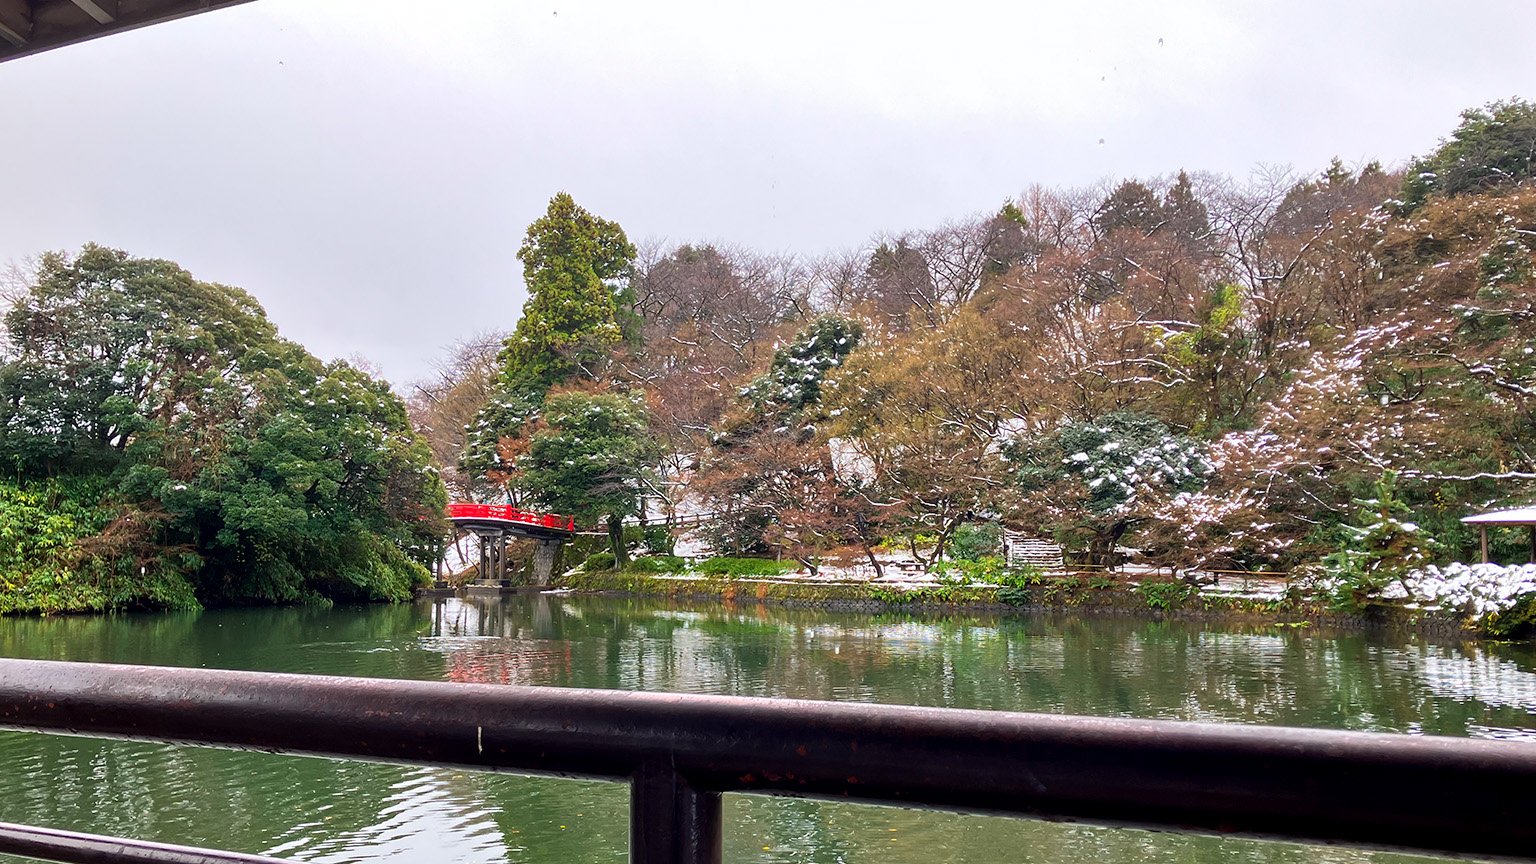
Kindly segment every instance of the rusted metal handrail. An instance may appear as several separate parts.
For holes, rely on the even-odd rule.
[[[0,852],[68,864],[118,864],[122,862],[170,864],[289,864],[281,859],[226,851],[205,849],[6,823],[0,823]]]
[[[721,793],[755,792],[1465,856],[1536,861],[1536,747],[1519,743],[1333,731],[773,699],[406,681],[0,659],[0,727],[363,759],[620,780],[631,783],[631,861],[719,862]]]

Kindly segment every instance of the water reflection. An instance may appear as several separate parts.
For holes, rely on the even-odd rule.
[[[546,596],[331,610],[239,610],[186,615],[0,621],[0,654],[24,656],[480,682],[700,692],[1518,738],[1536,736],[1536,659],[1528,646],[1414,642],[1348,634],[1113,619],[846,615],[754,607],[667,607],[651,601]],[[269,853],[306,861],[620,861],[625,859],[627,794],[621,786],[11,733],[0,737],[0,819]],[[1011,860],[1022,854],[1043,862],[1217,861],[1397,861],[1397,856],[834,804],[728,796],[727,857],[742,861],[878,862]]]

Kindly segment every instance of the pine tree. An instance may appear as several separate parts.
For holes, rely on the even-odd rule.
[[[1494,102],[1481,109],[1470,109],[1462,113],[1462,122],[1447,140],[1429,156],[1414,163],[1405,176],[1399,209],[1404,215],[1423,205],[1432,195],[1453,196],[1476,193],[1502,187],[1510,187],[1536,176],[1536,103],[1516,99],[1504,102]]]
[[[1125,180],[1101,204],[1093,220],[1101,233],[1107,235],[1117,230],[1128,229],[1148,235],[1163,225],[1167,216],[1155,193],[1146,185],[1136,180]]]
[[[627,564],[627,550],[623,541],[623,519],[639,512],[643,474],[658,454],[648,431],[644,408],[631,399],[611,393],[568,392],[551,395],[546,402],[541,428],[529,438],[527,452],[517,460],[518,482],[534,502],[587,523],[605,518],[616,567]]]
[[[558,384],[595,380],[614,347],[639,335],[639,319],[634,310],[634,293],[630,282],[636,250],[617,223],[598,217],[576,204],[568,193],[559,193],[551,199],[546,214],[530,225],[517,257],[524,263],[524,277],[529,296],[515,330],[499,354],[498,390],[466,430],[466,445],[460,457],[460,468],[473,475],[504,474],[512,469],[503,443],[523,435],[529,421],[539,416],[546,392]]]
[[[1212,232],[1207,208],[1195,193],[1191,179],[1187,173],[1181,169],[1174,184],[1164,196],[1163,207],[1169,229],[1188,247],[1194,249],[1203,248],[1209,244]]]
[[[515,395],[541,394],[557,383],[575,378],[593,379],[612,348],[635,333],[634,299],[628,281],[637,251],[617,223],[598,217],[576,204],[568,193],[560,193],[552,198],[545,215],[531,224],[517,257],[524,263],[524,277],[529,296],[515,330],[501,354],[503,387]]]
[[[1386,471],[1376,484],[1373,497],[1355,500],[1358,510],[1355,525],[1343,525],[1344,541],[1340,550],[1324,560],[1329,574],[1342,580],[1345,588],[1357,604],[1373,597],[1390,584],[1399,580],[1409,571],[1429,563],[1436,545],[1416,523],[1404,518],[1411,515],[1409,508],[1396,492],[1396,475]]]

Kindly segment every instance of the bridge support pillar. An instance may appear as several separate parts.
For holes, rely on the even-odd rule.
[[[532,584],[542,586],[553,584],[553,580],[560,563],[563,541],[558,539],[539,539],[534,552],[532,574]]]

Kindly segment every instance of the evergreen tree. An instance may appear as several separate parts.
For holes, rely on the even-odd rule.
[[[1012,201],[1007,201],[996,215],[988,220],[986,251],[987,261],[985,271],[988,276],[1001,276],[1017,265],[1029,260],[1037,254],[1039,250],[1033,249],[1028,234],[1029,222],[1022,210]]]
[[[1417,209],[1433,195],[1456,196],[1516,185],[1536,176],[1536,103],[1515,99],[1462,112],[1462,121],[1450,138],[1426,158],[1416,161],[1407,172],[1401,194],[1400,211],[1405,214]]]
[[[818,318],[796,335],[793,341],[777,350],[767,372],[753,381],[741,394],[760,414],[776,420],[800,416],[809,408],[819,403],[823,384],[830,371],[838,367],[858,345],[863,334],[863,326],[855,320],[829,313]]]
[[[1180,170],[1175,182],[1164,195],[1163,208],[1169,230],[1190,249],[1203,249],[1209,245],[1212,234],[1208,209],[1195,193],[1191,179],[1187,172]]]
[[[77,257],[48,256],[34,285],[19,298],[4,321],[13,359],[0,370],[0,449],[26,486],[74,490],[75,504],[102,516],[80,522],[100,533],[78,538],[78,554],[89,548],[100,564],[81,573],[96,582],[67,598],[42,596],[14,574],[0,573],[0,583],[37,596],[32,606],[186,605],[201,602],[289,602],[331,599],[404,599],[428,575],[424,565],[441,535],[444,494],[426,447],[411,427],[403,404],[387,385],[343,363],[323,364],[300,346],[282,339],[251,297],[238,289],[198,281],[174,264],[88,245]],[[0,507],[0,535],[12,529],[12,513]]]
[[[629,560],[623,539],[622,520],[639,512],[643,474],[658,455],[649,435],[644,407],[627,397],[610,393],[572,392],[553,394],[546,400],[539,428],[529,436],[526,452],[516,460],[517,482],[535,503],[558,512],[573,515],[579,522],[592,523],[605,518],[617,568]]]
[[[1126,180],[1116,187],[1101,204],[1094,216],[1094,223],[1102,234],[1107,235],[1115,231],[1126,229],[1149,234],[1161,227],[1167,219],[1167,215],[1154,192],[1147,185],[1135,180]]]
[[[933,277],[921,251],[902,238],[893,245],[882,243],[872,252],[856,298],[869,304],[872,312],[894,326],[903,325],[914,307],[926,303],[935,293]]]
[[[1358,605],[1376,596],[1389,585],[1400,580],[1408,572],[1429,563],[1435,548],[1434,541],[1424,533],[1418,524],[1405,518],[1412,514],[1396,490],[1396,474],[1386,471],[1376,484],[1373,497],[1354,500],[1357,506],[1356,525],[1342,525],[1344,536],[1340,550],[1325,559],[1324,565],[1329,575],[1339,580],[1349,602]]]
[[[636,250],[617,223],[598,217],[576,204],[568,193],[559,193],[552,198],[545,214],[530,225],[517,257],[524,263],[524,277],[529,296],[514,331],[498,357],[500,368],[497,392],[468,428],[459,467],[470,475],[504,480],[512,465],[505,446],[524,434],[528,421],[538,416],[546,393],[557,384],[596,379],[612,350],[627,339],[638,339],[640,320],[634,311],[635,295],[630,281]]]
[[[766,548],[766,540],[781,511],[807,499],[790,493],[814,487],[836,497],[823,439],[816,435],[815,423],[825,416],[821,404],[828,377],[845,362],[863,337],[863,326],[853,319],[831,314],[818,318],[776,351],[769,369],[740,391],[737,410],[727,418],[703,462],[697,489],[717,515],[709,532],[713,544],[738,554]],[[793,506],[798,516],[807,516],[810,508]]]
[[[1016,510],[1020,520],[1046,528],[1065,540],[1084,539],[1094,560],[1110,561],[1115,545],[1136,522],[1146,517],[1146,508],[1154,497],[1202,488],[1213,471],[1203,443],[1174,432],[1153,416],[1120,410],[1087,422],[1072,422],[1045,436],[1021,435],[1004,448],[1004,457],[1013,469],[1013,481],[1020,495]]]
[[[3,320],[12,358],[0,371],[0,456],[23,474],[42,474],[111,467],[135,438],[213,407],[210,400],[225,390],[226,378],[254,360],[254,354],[275,341],[276,332],[255,300],[238,289],[198,281],[171,261],[132,258],[125,253],[91,244],[74,257],[53,253],[44,256],[34,285],[17,299]]]
[[[560,193],[550,200],[546,214],[530,225],[517,257],[524,263],[524,277],[529,296],[516,327],[501,356],[503,385],[510,393],[541,395],[555,384],[573,379],[593,379],[614,346],[636,334],[633,293],[628,283],[637,250],[617,223],[597,217],[575,203],[570,194]]]

